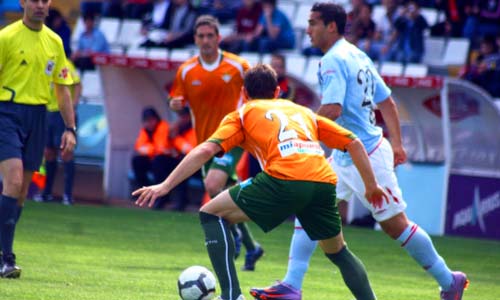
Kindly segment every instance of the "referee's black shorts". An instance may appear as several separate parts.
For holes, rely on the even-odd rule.
[[[0,162],[7,159],[16,158],[22,159],[24,170],[33,171],[38,171],[42,161],[44,148],[46,143],[46,129],[47,123],[46,118],[47,114],[45,105],[30,105],[14,103],[15,102],[0,101]]]

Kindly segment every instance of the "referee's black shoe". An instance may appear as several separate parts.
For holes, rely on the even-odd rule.
[[[3,263],[0,270],[0,277],[5,278],[16,279],[20,277],[21,275],[21,268],[17,267],[15,263],[15,256],[16,255],[13,254],[9,255],[3,255],[2,257],[2,261]]]

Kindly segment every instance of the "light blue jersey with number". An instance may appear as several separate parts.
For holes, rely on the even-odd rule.
[[[341,116],[335,121],[340,125],[352,131],[363,143],[368,153],[374,149],[382,138],[382,128],[375,126],[374,108],[376,104],[382,102],[390,96],[391,92],[378,73],[369,57],[355,46],[342,38],[335,43],[320,60],[318,75],[320,87],[321,104],[340,104],[342,108]],[[335,149],[332,154],[337,164],[346,166],[353,163],[349,154]]]

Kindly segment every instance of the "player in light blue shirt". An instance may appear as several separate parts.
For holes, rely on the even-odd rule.
[[[335,43],[323,56],[319,65],[318,78],[320,83],[321,105],[336,104],[343,108],[342,113],[335,121],[340,125],[349,129],[359,137],[369,154],[380,143],[382,136],[382,129],[375,125],[374,106],[390,97],[391,92],[378,73],[369,57],[355,46],[342,38]],[[335,151],[334,156],[336,162],[342,165],[352,164],[349,154],[341,151]]]
[[[406,162],[406,152],[402,144],[398,111],[390,90],[385,84],[366,54],[345,40],[343,36],[346,20],[346,14],[342,6],[332,3],[317,3],[312,6],[307,32],[311,39],[312,45],[319,48],[325,53],[320,62],[318,73],[320,88],[321,105],[318,110],[318,114],[328,117],[354,133],[360,138],[367,150],[377,181],[386,191],[390,199],[381,207],[376,207],[365,198],[360,174],[356,170],[348,154],[340,151],[333,151],[331,165],[339,177],[336,188],[337,200],[348,200],[354,196],[360,200],[380,225],[384,232],[399,243],[415,261],[435,279],[441,288],[440,300],[461,300],[463,292],[468,284],[467,276],[461,272],[452,272],[447,266],[443,258],[437,253],[431,240],[426,232],[408,219],[404,211],[406,206],[394,172],[394,166]],[[297,221],[290,249],[288,269],[284,280],[273,286],[266,288],[253,288],[250,292],[256,299],[279,300],[300,300],[303,279],[316,244],[312,242]],[[389,132],[390,142],[383,138],[381,129],[375,125],[374,108],[380,109]]]

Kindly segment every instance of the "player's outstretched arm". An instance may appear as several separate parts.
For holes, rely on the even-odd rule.
[[[152,207],[157,198],[166,195],[174,188],[202,167],[205,163],[222,150],[222,149],[218,144],[210,142],[204,142],[196,147],[186,155],[182,161],[179,164],[162,183],[155,185],[139,188],[132,193],[133,196],[139,196],[135,203],[135,204],[141,206],[147,206]]]
[[[62,117],[64,121],[66,128],[75,128],[75,121],[74,116],[75,116],[71,94],[69,89],[67,85],[54,84],[55,88],[56,96],[58,102],[58,106]],[[74,150],[76,143],[76,132],[72,131],[65,130],[62,136],[60,148],[63,154],[66,153],[71,152]]]
[[[356,139],[349,143],[346,148],[352,158],[354,163],[360,174],[363,180],[365,187],[365,196],[368,201],[376,208],[381,207],[384,200],[388,202],[388,197],[385,193],[383,189],[378,185],[369,160],[368,155],[363,145],[359,139]]]

